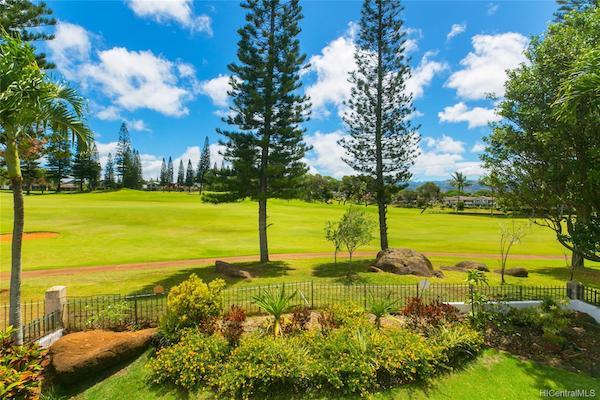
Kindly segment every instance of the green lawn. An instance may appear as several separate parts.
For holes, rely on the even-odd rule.
[[[26,216],[25,231],[54,231],[61,235],[57,238],[24,241],[23,264],[25,270],[150,261],[185,259],[214,256],[258,254],[256,202],[247,201],[239,203],[214,205],[200,203],[198,194],[124,191],[102,193],[33,195],[25,198]],[[501,218],[483,215],[456,215],[444,212],[427,212],[420,215],[420,210],[389,207],[389,228],[390,246],[409,247],[422,251],[490,253],[497,253]],[[269,210],[269,244],[271,253],[313,252],[330,250],[331,246],[324,240],[323,229],[326,221],[338,218],[346,208],[342,205],[331,205],[297,201],[271,200]],[[522,244],[515,247],[514,252],[523,254],[562,255],[564,251],[548,229],[532,225]],[[1,210],[0,219],[0,232],[6,233],[12,230],[12,199],[9,193],[0,193]],[[9,242],[1,242],[1,254],[9,254]],[[9,257],[2,257],[0,265],[6,271],[10,262]],[[376,218],[376,208],[371,206],[366,209]],[[376,249],[375,240],[369,248]]]
[[[24,241],[23,259],[24,269],[31,270],[150,261],[186,259],[216,256],[256,254],[258,249],[256,230],[256,204],[249,201],[240,203],[215,205],[201,203],[197,194],[123,191],[105,193],[33,195],[26,198],[26,231],[55,231],[61,235],[57,238]],[[497,253],[499,224],[505,222],[504,218],[485,215],[456,215],[439,211],[420,214],[419,210],[391,208],[389,220],[391,245],[415,248],[422,251],[449,252]],[[206,280],[217,277],[210,265],[190,267],[186,265],[139,270],[126,270],[55,276],[27,277],[23,283],[23,298],[40,298],[48,287],[59,284],[67,286],[70,295],[121,293],[152,289],[157,283],[169,288],[194,272]],[[323,237],[324,222],[336,218],[344,212],[345,206],[295,201],[272,200],[270,208],[270,248],[273,253],[332,251]],[[338,266],[333,266],[331,257],[299,260],[281,260],[268,266],[245,265],[257,278],[249,282],[229,278],[228,285],[235,286],[307,280],[342,281],[346,272],[343,258]],[[530,271],[530,278],[508,278],[510,283],[530,285],[562,286],[569,276],[563,260],[514,260],[509,260],[509,266],[526,266]],[[549,231],[533,224],[523,243],[515,247],[514,254],[560,255],[563,251]],[[364,272],[368,259],[354,265],[359,281],[367,283],[415,283],[422,279],[414,276],[380,275]],[[11,198],[8,193],[1,193],[0,231],[10,232],[12,221]],[[578,279],[589,285],[600,287],[600,269],[597,265],[577,275]],[[0,270],[9,271],[10,242],[1,242]],[[435,283],[463,283],[464,273],[446,272],[446,279],[431,279]],[[430,257],[435,267],[451,265],[466,258]],[[496,258],[479,258],[493,269],[499,266]],[[491,283],[499,283],[498,274],[489,274]],[[0,289],[9,287],[6,279],[0,282]],[[368,209],[376,219],[376,208],[370,205]],[[0,303],[6,300],[7,292],[0,293]],[[370,248],[376,250],[376,240]]]
[[[465,368],[434,379],[429,386],[415,386],[393,389],[374,394],[373,398],[385,400],[399,399],[462,400],[485,400],[540,399],[540,390],[573,390],[580,389],[600,391],[600,380],[581,374],[577,374],[527,361],[523,361],[509,355],[492,350],[488,350]],[[66,391],[76,399],[87,400],[121,399],[127,400],[215,399],[219,397],[207,391],[191,394],[182,393],[176,389],[153,385],[148,382],[149,372],[144,366],[148,356],[148,352],[121,370],[116,371],[109,377],[97,383],[92,382],[76,387],[67,388]],[[52,399],[62,398],[56,394]]]

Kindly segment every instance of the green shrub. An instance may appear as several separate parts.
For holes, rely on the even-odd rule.
[[[431,337],[438,348],[438,355],[437,366],[443,368],[456,366],[465,361],[473,357],[481,350],[484,343],[484,336],[478,331],[465,324],[442,324],[432,330]]]
[[[206,284],[193,273],[189,278],[170,290],[167,300],[167,314],[161,319],[160,330],[163,336],[168,337],[177,337],[177,331],[187,327],[195,327],[206,333],[212,333],[216,328],[217,319],[221,314],[221,291],[225,286],[225,282],[219,278]]]
[[[11,337],[13,333],[12,326],[5,331],[0,331],[0,399],[37,399],[40,394],[44,369],[48,365],[47,352],[35,344],[26,344],[22,346],[13,345]]]
[[[223,362],[229,351],[229,345],[226,339],[219,335],[206,336],[195,332],[187,332],[177,344],[159,350],[154,358],[149,361],[148,366],[152,374],[153,383],[171,383],[188,390],[196,389],[200,383],[210,380],[214,375],[219,373]]]
[[[252,334],[242,338],[238,346],[231,353],[221,372],[215,378],[213,382],[221,394],[237,398],[251,398],[257,395],[273,395],[279,392],[301,392],[308,388],[312,380],[311,370],[314,363],[307,349],[302,342],[302,338],[293,336],[286,337],[261,336]]]
[[[369,319],[363,308],[353,303],[348,303],[343,305],[339,304],[332,305],[323,310],[320,314],[318,321],[322,331],[325,333],[333,329],[347,326],[356,327],[366,326],[370,325]]]

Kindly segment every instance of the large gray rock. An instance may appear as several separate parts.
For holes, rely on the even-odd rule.
[[[434,272],[432,264],[428,258],[419,252],[406,248],[402,248],[398,249],[388,249],[381,251],[377,254],[377,259],[374,266],[384,271],[402,275],[412,275],[430,277],[434,275]]]
[[[248,279],[252,279],[252,275],[248,271],[242,270],[235,266],[229,263],[220,260],[215,260],[215,271],[229,277]]]
[[[464,270],[464,271],[473,269],[485,272],[489,272],[489,269],[486,264],[474,261],[463,261],[458,263],[453,267],[459,270]]]

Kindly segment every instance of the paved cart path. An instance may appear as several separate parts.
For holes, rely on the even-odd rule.
[[[35,277],[69,275],[85,274],[92,272],[107,272],[123,270],[139,270],[163,268],[193,267],[213,264],[217,260],[229,262],[241,262],[258,261],[258,255],[248,255],[244,256],[228,256],[166,261],[145,262],[107,265],[87,266],[53,269],[23,271],[22,278]],[[466,259],[497,258],[497,254],[486,253],[424,252],[422,253],[429,257],[453,257]],[[283,260],[306,259],[332,257],[332,252],[317,252],[313,253],[301,253],[271,254],[271,260]],[[514,260],[562,260],[565,256],[557,255],[525,255],[513,254],[509,257]],[[375,257],[377,251],[359,251],[355,253],[355,257]],[[0,279],[8,279],[11,274],[7,271],[0,272]]]

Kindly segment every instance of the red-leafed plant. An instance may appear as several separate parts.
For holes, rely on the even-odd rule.
[[[409,323],[414,329],[425,330],[430,327],[438,326],[444,322],[453,322],[458,320],[460,316],[457,308],[446,303],[441,302],[438,300],[428,303],[423,302],[420,297],[411,297],[408,301],[402,311],[402,315],[406,317]]]
[[[224,315],[221,329],[223,336],[227,339],[229,343],[236,346],[244,331],[243,325],[246,319],[246,314],[244,309],[235,305],[232,305],[230,310]]]

